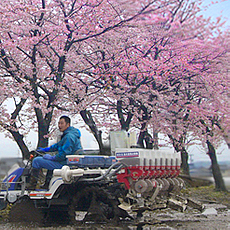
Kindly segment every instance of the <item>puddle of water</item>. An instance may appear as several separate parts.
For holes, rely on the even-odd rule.
[[[76,215],[75,218],[77,221],[82,221],[87,213],[87,212],[80,211],[76,211],[75,214]]]
[[[204,215],[217,215],[218,214],[216,209],[214,208],[207,208],[209,209],[205,209],[204,212],[201,213]]]

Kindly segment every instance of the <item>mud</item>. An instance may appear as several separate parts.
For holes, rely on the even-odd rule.
[[[1,211],[0,214],[0,230],[10,230],[19,229],[24,230],[28,229],[33,230],[73,230],[83,229],[98,230],[142,230],[140,229],[147,230],[171,230],[178,229],[195,230],[199,229],[206,230],[230,230],[230,192],[216,192],[213,186],[204,186],[202,187],[196,187],[185,189],[183,189],[183,197],[195,199],[197,201],[202,203],[204,207],[202,210],[198,208],[187,206],[184,211],[175,210],[171,208],[164,208],[151,211],[146,210],[141,213],[133,212],[129,211],[129,213],[135,220],[129,220],[121,221],[118,223],[104,223],[96,224],[92,222],[87,222],[83,224],[81,221],[84,217],[86,213],[84,212],[77,212],[76,215],[78,222],[74,225],[63,224],[59,226],[58,221],[46,226],[40,227],[33,223],[29,224],[17,223],[11,223],[1,218]]]
[[[215,230],[213,229],[224,230],[230,229],[230,211],[227,206],[222,204],[216,203],[204,203],[205,208],[202,212],[196,209],[188,208],[183,212],[173,210],[168,208],[166,209],[151,211],[146,211],[142,213],[142,217],[137,217],[135,213],[129,213],[136,219],[132,221],[123,221],[117,224],[107,223],[97,224],[91,223],[87,223],[81,224],[81,222],[74,226],[67,225],[65,226],[55,226],[54,222],[51,226],[39,227],[34,224],[24,224],[20,223],[14,224],[4,221],[0,222],[0,229],[5,230],[17,229],[44,230],[42,229],[51,230],[57,229],[60,230],[72,230],[83,229],[100,230],[104,229],[125,230],[140,230],[165,229],[163,230],[170,229],[170,230],[177,229],[182,230],[202,229]]]

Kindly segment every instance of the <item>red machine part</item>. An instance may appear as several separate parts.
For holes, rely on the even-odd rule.
[[[131,181],[136,181],[140,179],[144,174],[143,166],[130,166],[122,169],[118,175],[117,173],[117,178],[119,183],[124,183],[127,189],[130,189],[131,183]]]
[[[119,183],[124,183],[126,187],[126,189],[130,189],[132,183],[138,183],[136,182],[142,179],[148,180],[147,184],[148,184],[148,187],[152,187],[149,183],[151,181],[155,181],[155,179],[159,179],[174,178],[178,176],[180,172],[180,166],[166,166],[168,167],[162,166],[149,166],[148,168],[145,166],[131,166],[123,168],[119,174],[117,174],[117,178]],[[135,186],[138,188],[141,187],[144,183],[145,182],[141,182],[140,185]],[[145,190],[141,188],[138,190],[142,191]],[[152,186],[155,187],[155,185]]]
[[[173,184],[173,182],[170,178],[175,178],[179,175],[180,171],[180,155],[170,150],[157,150],[135,149],[128,149],[116,149],[116,157],[127,166],[122,169],[117,176],[118,182],[124,183],[127,189],[134,188],[136,192],[141,191],[141,192],[146,191],[153,187],[155,187],[156,182],[161,184],[163,188],[168,188],[169,183]],[[155,184],[152,186],[151,182]],[[145,188],[147,183],[147,190]],[[169,182],[165,180],[169,179]],[[138,181],[142,181],[138,183]]]

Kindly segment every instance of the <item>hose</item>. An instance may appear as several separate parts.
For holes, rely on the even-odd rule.
[[[115,164],[111,165],[105,173],[105,174],[102,175],[98,177],[94,178],[84,178],[80,179],[80,181],[84,181],[91,182],[103,180],[108,174],[108,177],[110,177],[116,174],[124,165],[124,164],[120,162],[116,162]],[[110,173],[111,170],[117,166],[118,165],[120,165],[114,172]]]

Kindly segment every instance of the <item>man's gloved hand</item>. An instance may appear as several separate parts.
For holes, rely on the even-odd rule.
[[[36,151],[39,152],[45,152],[49,151],[50,148],[49,147],[45,148],[38,147]]]
[[[43,148],[44,149],[45,148],[38,147],[36,151],[39,152],[44,152]]]
[[[43,157],[43,159],[52,160],[52,161],[55,160],[55,156],[53,156],[49,154],[45,154]]]

